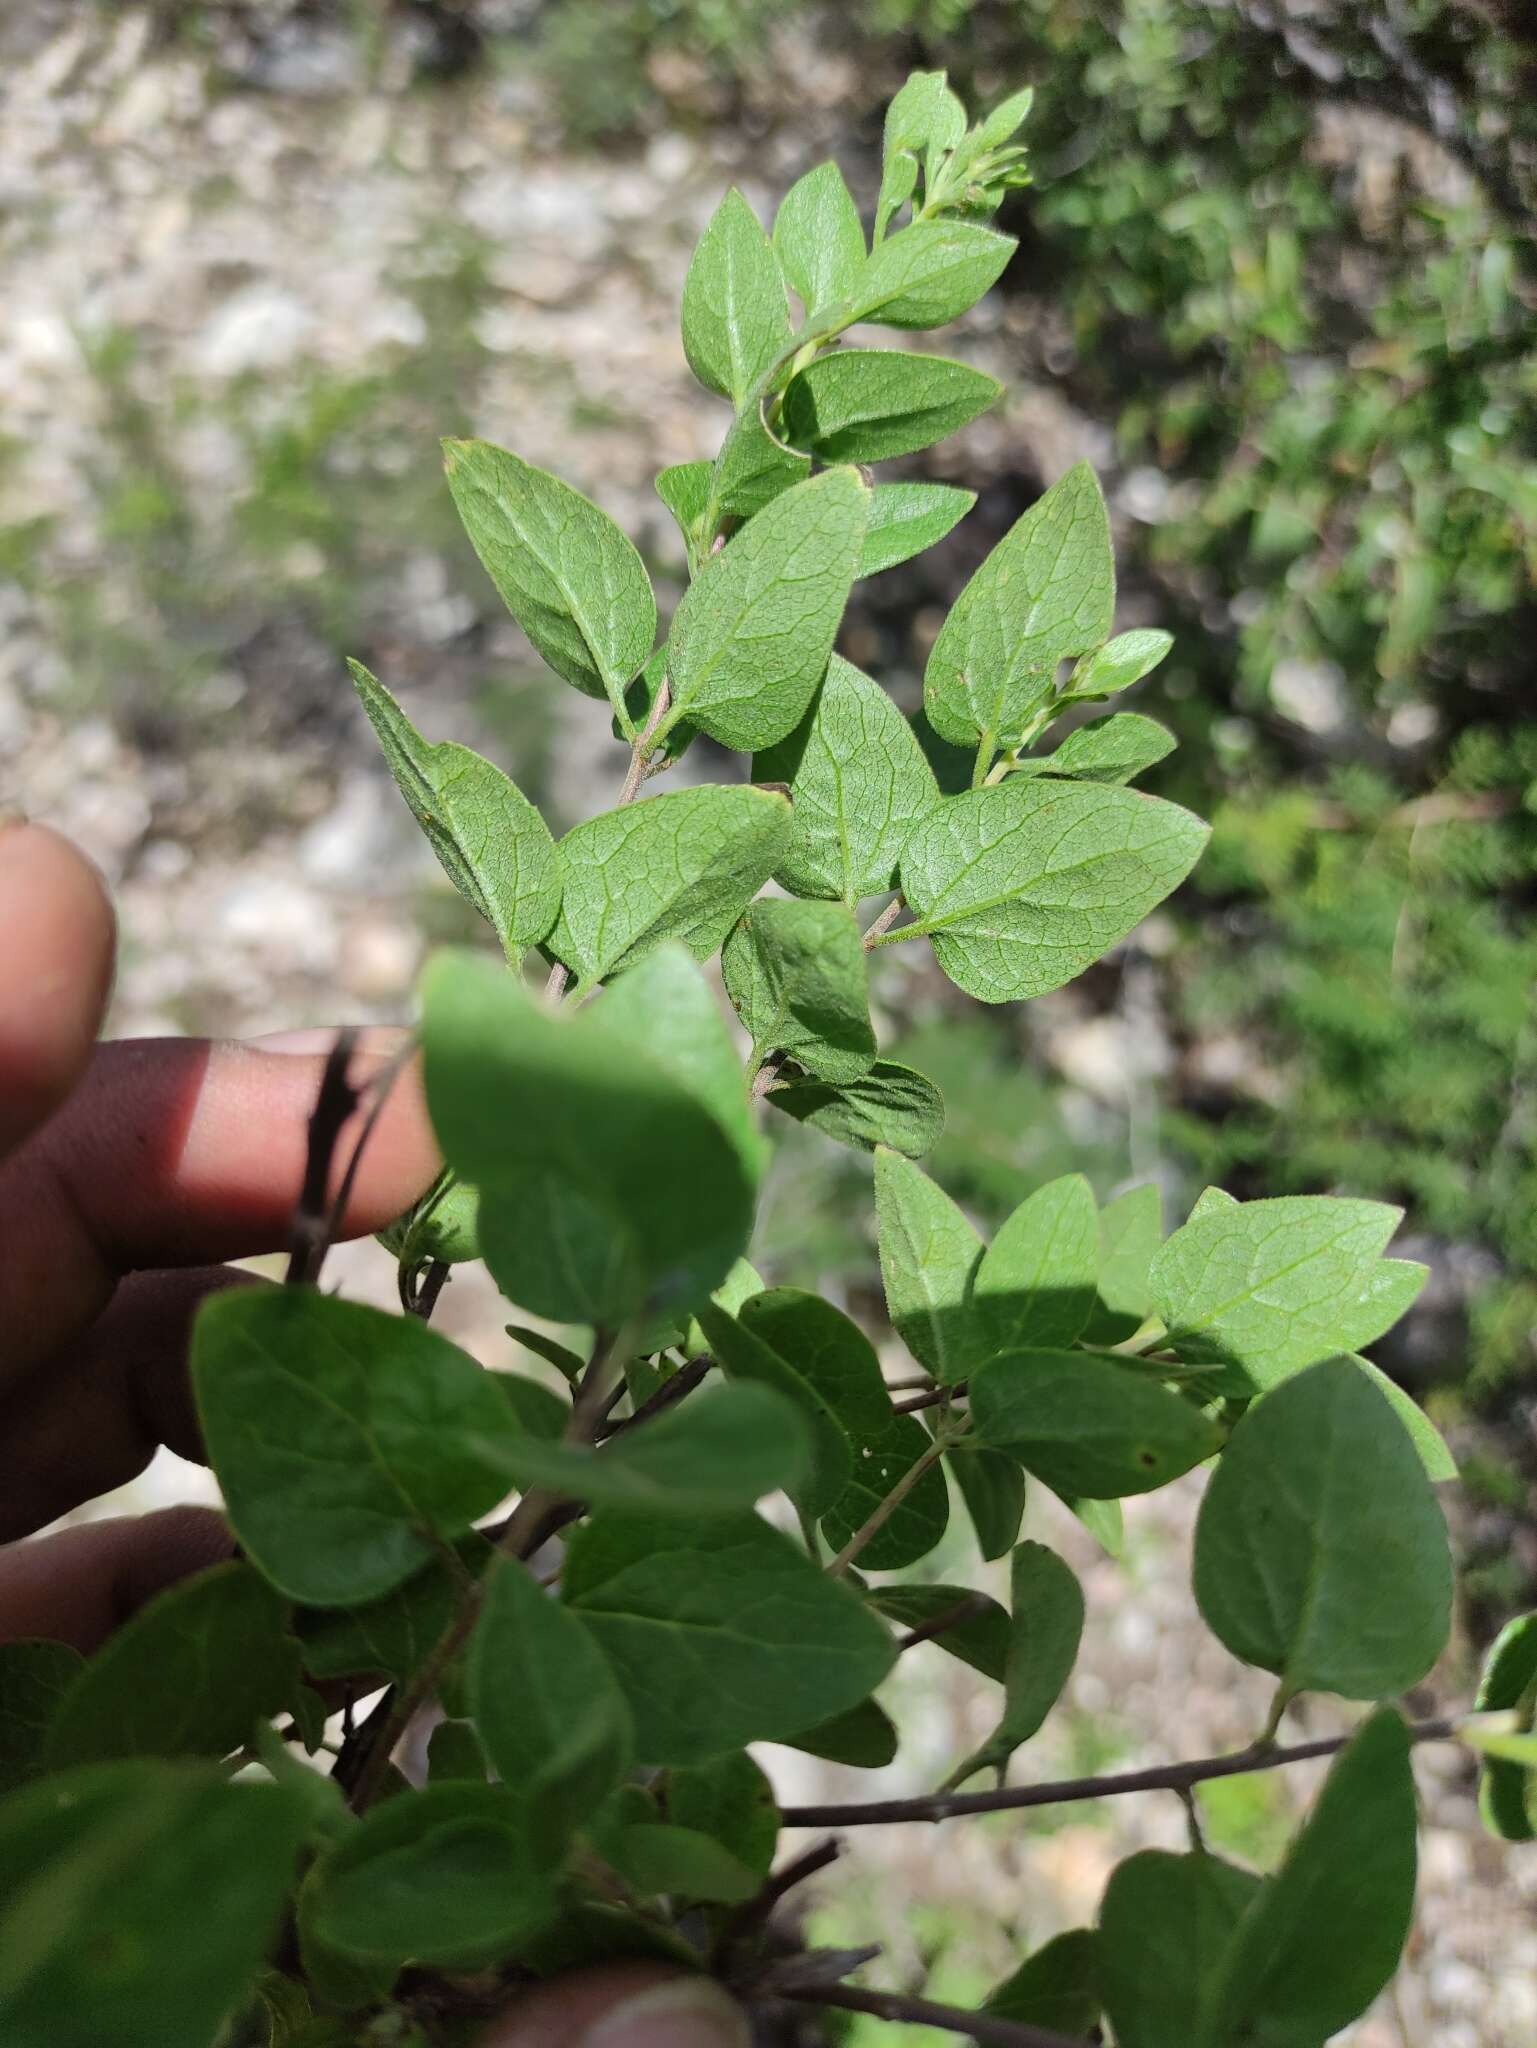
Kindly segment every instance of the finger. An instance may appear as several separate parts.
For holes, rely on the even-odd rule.
[[[705,1977],[685,1975],[660,1964],[633,1961],[584,1972],[539,1987],[481,2037],[476,2048],[749,2048],[750,2035],[744,2013],[716,1982]]]
[[[234,1539],[216,1510],[179,1506],[145,1516],[108,1519],[81,1525],[0,1550],[0,1642],[36,1637],[65,1641],[88,1656],[148,1600],[178,1580],[232,1556]]]
[[[143,1039],[100,1047],[85,1079],[58,1114],[0,1168],[0,1235],[8,1254],[0,1264],[0,1327],[6,1334],[0,1377],[12,1383],[83,1331],[105,1306],[118,1274],[137,1268],[198,1264],[280,1249],[286,1241],[305,1165],[308,1121],[326,1062],[322,1056],[280,1054],[245,1045]],[[422,1099],[419,1063],[398,1075],[367,1146],[340,1234],[362,1234],[392,1220],[428,1186],[440,1164]],[[342,1128],[333,1164],[334,1189],[368,1111],[364,1104]],[[388,1057],[373,1050],[355,1056],[353,1078],[358,1084],[380,1073]]]
[[[107,1310],[77,1342],[47,1360],[0,1401],[0,1444],[4,1444],[5,1486],[0,1498],[0,1543],[13,1541],[139,1476],[162,1443],[184,1458],[203,1462],[203,1449],[191,1392],[187,1363],[193,1322],[204,1299],[229,1287],[267,1284],[232,1267],[209,1267],[132,1275],[119,1286]]]
[[[101,1023],[111,983],[114,953],[114,918],[100,875],[81,853],[58,834],[38,825],[0,825],[0,940],[6,968],[0,980],[0,1155],[10,1150],[57,1109],[84,1070]]]

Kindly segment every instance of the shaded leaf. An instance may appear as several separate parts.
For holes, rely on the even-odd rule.
[[[853,1455],[846,1431],[823,1395],[800,1370],[798,1364],[782,1357],[770,1342],[740,1322],[741,1302],[733,1313],[719,1294],[695,1310],[701,1329],[728,1377],[745,1384],[767,1387],[793,1403],[808,1432],[810,1452],[807,1466],[791,1495],[803,1512],[815,1520],[829,1510],[847,1489]]]
[[[1206,1853],[1180,1855],[1149,1849],[1124,1860],[1113,1872],[1100,1909],[1100,1990],[1119,2048],[1189,2048],[1242,1914],[1261,1891],[1261,1879]]]
[[[1172,752],[1177,743],[1169,730],[1157,721],[1134,713],[1118,713],[1079,726],[1049,755],[1020,761],[1015,772],[1028,775],[1043,774],[1108,784],[1125,784]]]
[[[935,1644],[994,1682],[1004,1683],[1011,1642],[1010,1613],[992,1598],[947,1584],[880,1585],[869,1593],[869,1604],[885,1617],[909,1630],[925,1627],[965,1606],[967,1611],[932,1638]]]
[[[921,1157],[937,1143],[946,1122],[943,1099],[934,1083],[916,1070],[894,1061],[876,1060],[862,1076],[837,1084],[813,1080],[796,1080],[773,1087],[765,1098],[771,1106],[843,1144],[872,1152],[883,1146],[910,1158]]]
[[[1100,1937],[1094,1929],[1077,1929],[1060,1934],[1032,1954],[986,1998],[983,2010],[993,2015],[1076,2039],[1089,2037],[1100,2016]]]
[[[0,1794],[8,1792],[38,1773],[50,1728],[64,1696],[85,1667],[81,1655],[68,1644],[40,1639],[21,1639],[0,1644]]]
[[[866,959],[857,925],[848,909],[840,904],[767,898],[750,905],[727,939],[720,962],[727,993],[753,1043],[753,1062],[759,1065],[772,1051],[781,1050],[819,1079],[851,1081],[871,1068],[877,1047],[870,1019]]]
[[[869,577],[908,560],[944,538],[974,506],[977,494],[944,484],[913,481],[878,484],[871,489],[868,517],[858,572],[859,577]]]
[[[1034,1474],[1063,1496],[1116,1499],[1158,1488],[1213,1454],[1221,1444],[1220,1432],[1198,1409],[1152,1379],[1094,1353],[1021,1349],[994,1357],[975,1370],[970,1383],[970,1411],[979,1441],[1011,1452]]]
[[[1077,1580],[1065,1561],[1044,1545],[1026,1541],[1011,1553],[1009,1638],[1004,1674],[1005,1704],[997,1730],[953,1772],[947,1783],[955,1786],[982,1769],[1004,1768],[1015,1750],[1038,1731],[1062,1694],[1077,1656],[1084,1620],[1084,1600]]]
[[[771,1783],[747,1751],[738,1751],[699,1766],[673,1768],[666,1778],[666,1813],[678,1826],[712,1837],[761,1879],[771,1868],[779,1831],[779,1816]]]
[[[1526,1614],[1506,1623],[1487,1654],[1475,1703],[1475,1712],[1521,1709],[1523,1719],[1529,1719],[1537,1691],[1537,1614]],[[1533,1816],[1530,1792],[1532,1773],[1525,1765],[1497,1758],[1485,1758],[1480,1773],[1479,1802],[1483,1821],[1492,1833],[1505,1840],[1528,1841],[1537,1838],[1537,1819]]]
[[[999,1452],[957,1444],[946,1453],[945,1462],[960,1491],[976,1535],[980,1556],[989,1562],[1005,1555],[1017,1542],[1025,1506],[1026,1490],[1025,1475],[1017,1461]]]
[[[875,1183],[880,1265],[890,1321],[916,1359],[943,1384],[964,1379],[970,1367],[976,1324],[969,1305],[972,1280],[984,1252],[980,1238],[955,1203],[920,1169],[893,1151],[882,1148],[876,1152]]]
[[[737,415],[727,433],[712,472],[711,494],[714,516],[705,520],[704,532],[713,532],[722,516],[743,520],[751,519],[787,489],[811,476],[812,457],[786,444],[767,422],[761,400],[753,402]]]
[[[1157,1184],[1147,1183],[1123,1192],[1101,1209],[1099,1221],[1100,1247],[1096,1303],[1084,1332],[1086,1342],[1111,1346],[1134,1334],[1151,1311],[1152,1299],[1148,1278],[1149,1268],[1162,1240],[1162,1202]]]
[[[462,1579],[440,1556],[435,1558],[385,1597],[348,1608],[300,1610],[293,1620],[306,1672],[318,1680],[380,1674],[400,1683],[415,1672],[444,1633],[457,1606]],[[490,1547],[482,1536],[471,1534],[455,1545],[466,1575],[477,1578],[489,1559]]]
[[[653,483],[656,492],[673,516],[685,541],[691,541],[709,503],[714,467],[709,460],[698,460],[669,466],[659,472]]]
[[[897,1755],[898,1739],[896,1728],[874,1699],[867,1699],[854,1707],[783,1740],[785,1745],[828,1761],[856,1768],[880,1769],[890,1764]]]
[[[1081,1333],[1094,1303],[1099,1258],[1098,1213],[1090,1185],[1082,1175],[1066,1175],[1033,1192],[1002,1224],[976,1270],[971,1293],[983,1344],[993,1351],[1026,1346],[1050,1348],[1071,1344]]]
[[[739,1903],[753,1897],[760,1887],[761,1876],[709,1835],[669,1823],[649,1823],[622,1828],[608,1846],[608,1860],[634,1890],[647,1895],[670,1895],[678,1899],[728,1904]]]
[[[1427,1476],[1435,1483],[1457,1479],[1458,1468],[1446,1440],[1415,1399],[1370,1360],[1353,1353],[1346,1355],[1350,1363],[1366,1377],[1388,1401],[1414,1443]]]

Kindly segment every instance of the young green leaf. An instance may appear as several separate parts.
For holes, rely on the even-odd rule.
[[[902,850],[899,875],[917,921],[886,937],[930,936],[941,968],[967,993],[988,1003],[1023,1000],[1061,987],[1125,937],[1190,873],[1209,835],[1202,821],[1175,805],[1132,791],[1086,784],[1012,780],[948,797],[920,823]]]
[[[1194,1586],[1203,1617],[1235,1656],[1276,1673],[1290,1693],[1312,1687],[1366,1700],[1402,1692],[1422,1678],[1446,1644],[1453,1578],[1445,1525],[1414,1444],[1382,1395],[1345,1359],[1334,1359],[1301,1372],[1261,1400],[1239,1422],[1203,1498],[1195,1539]]]
[[[1220,1447],[1220,1432],[1199,1410],[1155,1381],[1097,1354],[1070,1351],[1018,1350],[993,1357],[975,1371],[970,1382],[971,1416],[981,1443],[1012,1452],[1028,1470],[1062,1495],[1114,1500],[1158,1488],[1210,1456]]]
[[[1026,1489],[1024,1473],[1016,1460],[999,1452],[958,1444],[946,1452],[945,1463],[960,1492],[975,1533],[981,1558],[990,1562],[1007,1554],[1017,1541],[1024,1514]]]
[[[1385,1707],[1368,1718],[1333,1764],[1317,1801],[1275,1877],[1252,1895],[1224,1955],[1204,2013],[1197,2048],[1226,2048],[1235,2041],[1253,2042],[1256,2048],[1316,2048],[1364,2012],[1396,1969],[1412,1920],[1416,1872],[1416,1800],[1406,1729],[1397,1714]]]
[[[762,401],[752,401],[737,415],[729,428],[712,471],[710,494],[701,533],[707,540],[723,517],[749,521],[789,488],[811,477],[812,456],[786,444],[767,422]]]
[[[682,301],[682,332],[687,363],[703,385],[741,407],[792,336],[783,275],[769,238],[744,196],[734,186],[718,206],[695,250],[685,280]]]
[[[873,248],[878,251],[886,237],[889,224],[914,195],[919,178],[919,165],[917,157],[906,151],[887,155],[883,167],[877,202],[873,235]],[[854,288],[857,295],[859,279]]]
[[[630,731],[623,693],[651,652],[656,630],[655,600],[645,568],[633,544],[604,512],[570,486],[503,449],[481,441],[450,441],[445,444],[445,466],[450,490],[472,545],[506,604],[539,653],[556,672],[588,695],[608,697],[623,728]]]
[[[1537,1701],[1537,1613],[1516,1617],[1501,1630],[1487,1656],[1475,1702],[1475,1712],[1518,1710],[1520,1719],[1530,1724]],[[1521,1762],[1486,1756],[1481,1761],[1479,1800],[1481,1816],[1491,1833],[1507,1841],[1537,1840],[1537,1818],[1531,1793],[1534,1773]]]
[[[1174,750],[1175,738],[1160,722],[1134,713],[1116,713],[1078,727],[1049,755],[1021,761],[1014,772],[1027,775],[1042,774],[1108,784],[1126,784]]]
[[[792,1497],[802,1512],[815,1521],[831,1509],[847,1489],[852,1465],[852,1449],[843,1425],[822,1394],[795,1364],[780,1355],[770,1342],[740,1322],[741,1302],[734,1311],[725,1304],[722,1291],[694,1311],[702,1332],[729,1380],[772,1390],[794,1404],[810,1439],[806,1466],[792,1486]]]
[[[977,131],[980,147],[989,151],[1000,149],[1009,143],[1028,118],[1033,102],[1034,87],[1025,87],[1005,99],[984,118]]]
[[[491,924],[507,958],[513,965],[548,933],[560,905],[560,866],[555,844],[540,814],[509,778],[470,748],[450,742],[428,744],[405,716],[394,698],[360,662],[348,661],[352,677],[396,783],[445,872],[466,900]]]
[[[86,1666],[79,1653],[67,1644],[39,1639],[23,1639],[0,1644],[0,1795],[20,1786],[39,1772],[51,1725],[67,1692]]]
[[[877,1045],[870,1021],[866,956],[851,911],[841,904],[768,898],[750,905],[726,941],[721,962],[726,991],[753,1043],[753,1062],[759,1065],[773,1050],[784,1052],[819,1080],[853,1081],[872,1066]]]
[[[369,1602],[406,1580],[432,1556],[435,1540],[456,1538],[507,1491],[503,1452],[517,1437],[517,1424],[493,1380],[470,1357],[419,1321],[301,1289],[243,1288],[216,1294],[203,1304],[192,1339],[192,1375],[206,1446],[236,1533],[252,1562],[283,1594],[306,1605],[331,1606]]]
[[[1386,1323],[1361,1302],[1377,1272],[1379,1257],[1400,1222],[1402,1211],[1381,1203],[1335,1197],[1278,1197],[1212,1208],[1194,1217],[1168,1239],[1148,1269],[1154,1305],[1181,1356],[1227,1367],[1238,1392],[1261,1390],[1316,1362],[1370,1340],[1358,1332],[1363,1326],[1375,1336],[1394,1319],[1394,1303],[1386,1305]]]
[[[1015,239],[979,225],[937,220],[915,222],[878,244],[867,261],[853,291],[853,317],[903,329],[927,329],[948,323],[975,304],[999,278],[1018,245]],[[883,180],[882,205],[888,195]]]
[[[788,843],[775,878],[796,896],[839,898],[852,908],[863,898],[895,888],[899,854],[916,825],[940,804],[940,791],[911,727],[884,690],[854,666],[835,654],[810,708],[795,731],[753,761],[754,779],[787,784],[793,807]]]
[[[917,1417],[895,1414],[874,1347],[850,1319],[820,1297],[795,1288],[776,1288],[759,1293],[743,1304],[739,1316],[742,1327],[788,1360],[823,1398],[846,1432],[853,1450],[851,1474],[843,1494],[822,1517],[823,1532],[835,1549],[840,1549],[932,1445]],[[901,1569],[933,1550],[943,1536],[948,1517],[948,1496],[937,1465],[923,1475],[861,1552],[861,1565],[872,1570]]]
[[[659,738],[684,718],[728,747],[749,751],[775,745],[801,721],[826,670],[834,639],[860,560],[869,495],[855,470],[839,466],[781,493],[701,568],[679,606],[668,643],[673,707],[657,730]]]
[[[472,1261],[480,1256],[478,1234],[479,1193],[446,1169],[422,1198],[385,1230],[377,1234],[380,1242],[406,1269],[437,1260],[449,1265]]]
[[[1100,2017],[1100,1937],[1094,1929],[1077,1929],[1059,1934],[1028,1957],[984,2002],[983,2010],[990,2015],[1074,2039],[1088,2039]]]
[[[1078,700],[1107,698],[1129,688],[1161,664],[1173,646],[1173,636],[1159,629],[1137,629],[1112,638],[1083,657],[1075,667],[1064,695]]]
[[[257,1721],[275,1713],[291,1698],[299,1679],[299,1647],[287,1630],[284,1604],[249,1565],[233,1562],[212,1567],[163,1591],[136,1614],[83,1669],[60,1706],[50,1730],[46,1755],[49,1769],[129,1757],[226,1756],[249,1741]]]
[[[785,278],[802,301],[808,320],[850,297],[867,255],[859,213],[837,164],[829,161],[814,167],[793,184],[780,204],[773,228],[773,243]]]
[[[1162,1205],[1158,1186],[1148,1183],[1129,1189],[1106,1204],[1100,1213],[1099,1273],[1096,1303],[1084,1332],[1085,1340],[1096,1345],[1114,1345],[1131,1336],[1145,1320],[1153,1305],[1147,1273],[1162,1241]]]
[[[714,465],[706,459],[668,466],[659,472],[653,483],[656,492],[673,516],[686,542],[692,543],[709,502]]]
[[[827,462],[867,463],[917,452],[964,426],[1003,395],[996,379],[965,364],[940,357],[894,350],[841,349],[818,356],[790,381],[783,398],[782,427],[785,440]]]
[[[931,1638],[938,1646],[998,1684],[1005,1682],[1011,1643],[1010,1614],[994,1599],[953,1586],[933,1584],[883,1585],[868,1593],[869,1604],[885,1617],[907,1629],[924,1628],[962,1610],[961,1614]]]
[[[933,1082],[916,1070],[896,1062],[877,1059],[862,1076],[835,1084],[817,1080],[796,1080],[773,1087],[765,1098],[773,1107],[844,1145],[870,1151],[885,1147],[912,1159],[923,1156],[937,1143],[946,1122],[943,1099]]]
[[[665,1804],[668,1818],[680,1827],[712,1838],[762,1879],[771,1867],[779,1831],[779,1817],[771,1783],[747,1751],[737,1751],[700,1766],[674,1768],[666,1776]]]
[[[977,494],[948,485],[914,481],[874,485],[872,489],[858,576],[863,579],[905,562],[943,539],[974,506]]]
[[[507,1473],[521,1488],[546,1487],[587,1502],[641,1511],[717,1514],[741,1507],[782,1488],[794,1494],[810,1466],[809,1436],[792,1401],[764,1386],[741,1384],[698,1393],[685,1408],[666,1414],[596,1451],[587,1446],[525,1437],[507,1455]]]
[[[670,937],[682,940],[696,959],[706,959],[719,948],[731,926],[783,856],[791,825],[789,805],[778,795],[748,787],[703,785],[646,799],[600,815],[573,828],[559,843],[567,881],[559,918],[549,939],[549,951],[573,969],[584,992]]]
[[[880,1263],[889,1319],[915,1358],[941,1382],[952,1383],[966,1377],[975,1351],[977,1323],[969,1302],[973,1277],[983,1255],[982,1241],[960,1210],[925,1173],[894,1151],[876,1150],[875,1185]]]
[[[1099,1930],[1099,1977],[1101,1996],[1119,2048],[1190,2048],[1241,1917],[1261,1892],[1262,1880],[1205,1852],[1182,1855],[1149,1849],[1124,1860],[1113,1872],[1101,1906]]]
[[[947,1783],[953,1787],[984,1768],[1004,1768],[1015,1750],[1037,1732],[1063,1692],[1077,1656],[1085,1615],[1082,1592],[1071,1569],[1057,1554],[1038,1542],[1020,1544],[1011,1556],[1010,1635],[1004,1676],[1005,1704],[996,1732],[954,1771]]]
[[[932,162],[935,154],[954,148],[965,132],[965,108],[949,87],[944,70],[931,72],[913,71],[889,103],[883,124],[883,156],[888,159],[901,150]],[[933,168],[927,173],[932,181]]]
[[[1107,512],[1095,472],[1083,461],[1067,472],[1022,515],[973,575],[950,612],[929,656],[924,683],[925,710],[936,733],[953,744],[977,750],[985,765],[999,747],[1011,747],[1027,736],[1033,718],[1051,695],[1059,662],[1103,642],[1113,617],[1115,594],[1114,566]]]
[[[274,1785],[231,1784],[206,1767],[140,1761],[84,1767],[26,1787],[0,1804],[0,2035],[10,2048],[145,2048],[145,2044],[211,2043],[231,2011],[250,1993],[277,1929],[309,1825],[306,1803]]]
[[[518,1794],[507,1786],[451,1782],[398,1796],[378,1806],[319,1863],[307,1889],[306,1923],[327,1947],[364,1965],[396,1966],[411,1962],[453,1970],[474,1970],[505,1961],[554,1920],[559,1903],[554,1866],[527,1828]]]
[[[634,1715],[640,1763],[698,1764],[757,1740],[780,1739],[858,1704],[885,1675],[895,1654],[887,1633],[850,1588],[822,1573],[794,1543],[749,1514],[698,1522],[601,1511],[576,1531],[568,1545],[563,1597],[592,1633],[612,1667]]]
[[[468,1703],[488,1758],[520,1808],[522,1827],[550,1860],[558,1860],[573,1835],[625,1777],[634,1747],[629,1710],[602,1656],[578,1620],[543,1589],[522,1564],[508,1558],[494,1565],[485,1580],[482,1606],[471,1641],[467,1667]]]
[[[504,975],[462,955],[435,962],[426,980],[424,1033],[428,1103],[446,1156],[481,1188],[481,1235],[487,1261],[508,1296],[533,1312],[559,1321],[616,1323],[636,1314],[691,1306],[725,1278],[750,1235],[755,1184],[738,1135],[714,1114],[692,1079],[687,1084],[601,1014],[614,995],[575,1017],[551,1015]]]
[[[1070,1345],[1080,1336],[1093,1305],[1098,1268],[1098,1215],[1092,1191],[1083,1175],[1068,1175],[1045,1185],[1023,1201],[999,1229],[976,1271],[972,1294],[983,1343],[994,1351],[1022,1347],[1049,1348]]]

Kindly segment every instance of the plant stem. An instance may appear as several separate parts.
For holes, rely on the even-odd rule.
[[[799,2002],[832,2007],[885,2020],[927,2026],[965,2036],[987,2048],[1082,2048],[1082,2042],[1040,2028],[906,1994],[871,1991],[849,1985],[826,1985],[782,1988],[776,1995]]]
[[[985,786],[994,757],[995,745],[992,733],[984,733],[980,738],[973,765],[970,786],[973,790]]]
[[[891,926],[906,907],[905,897],[899,892],[872,923],[863,936],[863,945],[868,949],[881,941]]]
[[[776,1871],[771,1872],[758,1892],[733,1911],[724,1922],[713,1948],[712,1959],[717,1965],[750,1934],[767,1921],[780,1900],[796,1887],[832,1864],[842,1852],[842,1844],[833,1836],[813,1845]]]
[[[699,1386],[715,1364],[713,1356],[705,1354],[693,1359],[668,1378],[634,1414],[616,1423],[606,1423],[597,1433],[600,1438],[607,1440],[628,1432],[650,1420],[657,1414],[683,1400]]]
[[[895,1414],[906,1414],[920,1411],[966,1397],[969,1383],[962,1381],[949,1385],[927,1388],[909,1399],[892,1404]]]
[[[1035,1808],[1150,1790],[1182,1792],[1199,1783],[1334,1755],[1352,1738],[1347,1735],[1283,1747],[1256,1744],[1244,1751],[1144,1770],[969,1794],[947,1794],[856,1804],[832,1804],[784,1809],[783,1825],[821,1828],[923,1821],[933,1822],[980,1813]],[[1455,1721],[1434,1720],[1408,1726],[1410,1743],[1456,1740]]]
[[[755,1101],[762,1098],[780,1076],[785,1057],[782,1052],[771,1052],[760,1065],[752,1078],[749,1088],[749,1100]]]
[[[827,1567],[828,1577],[839,1577],[846,1571],[926,1473],[950,1446],[950,1437],[943,1436],[935,1440],[901,1477]]]
[[[954,1604],[913,1629],[898,1641],[896,1651],[900,1654],[942,1635],[952,1628],[984,1613],[991,1603],[987,1595],[977,1592],[970,1592],[961,1597]]]

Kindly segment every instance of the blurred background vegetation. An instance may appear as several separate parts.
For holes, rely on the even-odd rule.
[[[1213,849],[1180,901],[1055,1011],[948,1022],[938,981],[915,973],[888,991],[889,1015],[953,1105],[936,1171],[981,1213],[1009,1208],[1025,1182],[1083,1163],[1102,1189],[1155,1172],[1182,1198],[1210,1178],[1243,1195],[1336,1189],[1397,1199],[1435,1282],[1384,1358],[1446,1420],[1473,1414],[1494,1430],[1468,1474],[1492,1518],[1480,1583],[1498,1600],[1529,1565],[1498,1533],[1532,1481],[1537,1312],[1537,1040],[1532,1025],[1537,867],[1537,257],[1537,29],[1519,0],[1022,0],[459,0],[158,0],[145,50],[196,60],[220,97],[298,92],[320,120],[360,96],[406,104],[505,87],[525,113],[535,152],[614,185],[667,182],[666,137],[727,137],[765,190],[834,147],[868,189],[883,101],[911,65],[946,66],[969,99],[1034,81],[1034,189],[1010,206],[1021,252],[968,341],[1036,410],[1034,436],[979,435],[932,471],[983,486],[979,508],[944,549],[862,591],[849,639],[912,703],[939,607],[1071,453],[1090,452],[1112,483],[1126,622],[1169,625],[1177,651],[1139,694],[1184,742],[1151,785],[1215,818]],[[519,227],[515,202],[502,229],[450,219],[391,259],[408,326],[359,368],[311,362],[275,383],[257,362],[209,390],[146,370],[132,326],[94,328],[84,342],[99,403],[88,460],[92,545],[66,545],[56,519],[6,495],[0,565],[59,657],[56,701],[108,715],[152,756],[219,716],[232,669],[252,716],[324,736],[345,726],[335,656],[356,651],[388,673],[424,548],[449,567],[429,602],[466,612],[406,663],[423,674],[440,655],[520,779],[574,809],[551,766],[557,715],[535,677],[487,649],[482,586],[424,451],[433,435],[480,426],[483,381],[507,359],[484,340]],[[783,1259],[856,1267],[825,1155],[785,1147],[767,1222]],[[519,372],[559,414],[564,438],[601,449],[624,399],[570,383],[529,343]],[[228,518],[214,520],[182,451],[198,431],[236,442],[244,481]],[[0,440],[0,481],[23,474],[28,448]]]

